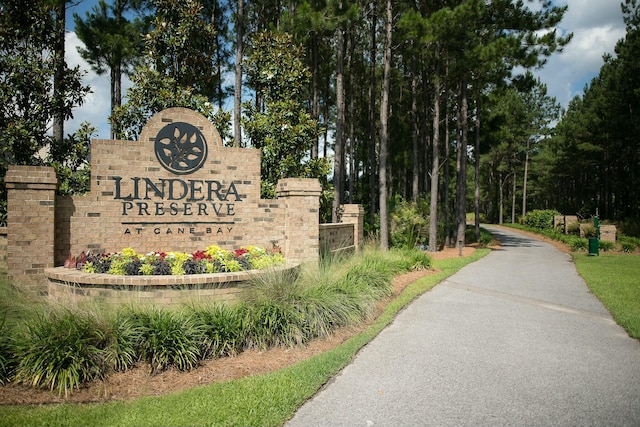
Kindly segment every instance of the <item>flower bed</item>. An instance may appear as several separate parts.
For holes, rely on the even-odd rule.
[[[115,254],[82,254],[77,258],[70,257],[65,266],[44,270],[48,281],[48,292],[50,299],[67,305],[82,302],[128,303],[132,301],[149,302],[164,305],[174,305],[194,300],[211,299],[222,301],[236,301],[243,284],[266,269],[295,268],[291,265],[285,265],[285,260],[277,247],[270,251],[254,246],[248,246],[232,251],[224,250],[216,246],[210,246],[204,250],[190,254],[177,252],[139,254],[129,247]]]
[[[197,274],[230,273],[251,270],[260,270],[284,264],[285,260],[278,247],[274,247],[271,251],[255,246],[242,247],[233,251],[225,250],[215,245],[211,245],[204,250],[197,251],[193,253],[175,252],[153,252],[141,255],[131,248],[126,248],[120,252],[111,254],[81,254],[77,259],[70,256],[65,264],[66,268],[75,268],[87,273],[105,273],[115,275],[135,276],[140,275],[186,275]]]

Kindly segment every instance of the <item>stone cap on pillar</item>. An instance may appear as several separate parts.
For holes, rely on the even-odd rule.
[[[33,166],[11,165],[8,169],[4,179],[7,189],[14,189],[25,188],[47,190],[56,190],[58,185],[58,179],[54,168],[42,166]]]
[[[278,198],[279,197],[306,196],[304,197],[312,196],[319,197],[322,191],[319,181],[314,178],[286,178],[278,181],[276,193]]]
[[[364,215],[364,208],[362,205],[358,204],[344,204],[342,205],[343,209],[343,216],[355,216]]]

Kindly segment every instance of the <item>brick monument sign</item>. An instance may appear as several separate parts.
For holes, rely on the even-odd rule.
[[[10,166],[5,178],[8,194],[7,265],[9,278],[32,291],[47,294],[47,285],[43,275],[44,269],[62,265],[70,254],[116,252],[129,246],[140,253],[155,251],[176,251],[193,252],[214,244],[226,249],[233,249],[247,245],[257,245],[268,249],[277,244],[288,261],[317,261],[319,250],[319,197],[322,189],[316,179],[287,178],[278,182],[276,200],[260,200],[260,150],[224,147],[216,128],[201,114],[182,108],[170,108],[155,115],[142,130],[139,141],[93,140],[91,148],[91,185],[89,194],[81,196],[56,196],[57,178],[53,169],[48,167]],[[353,217],[355,241],[362,233],[362,213],[356,205],[347,205],[345,218]]]

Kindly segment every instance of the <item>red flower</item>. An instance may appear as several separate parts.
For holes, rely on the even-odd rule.
[[[197,260],[201,260],[205,259],[209,260],[213,258],[202,250],[198,250],[191,255],[193,255],[193,259],[197,261]]]
[[[244,248],[240,248],[234,251],[235,258],[236,257],[238,258],[250,252],[246,249]]]

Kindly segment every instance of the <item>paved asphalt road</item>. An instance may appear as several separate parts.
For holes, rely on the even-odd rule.
[[[502,248],[463,269],[418,299],[399,314],[392,324],[358,354],[354,361],[299,410],[286,426],[563,426],[640,426],[640,344],[615,324],[607,310],[590,292],[576,271],[570,257],[544,242],[504,229],[487,227],[502,240]]]

